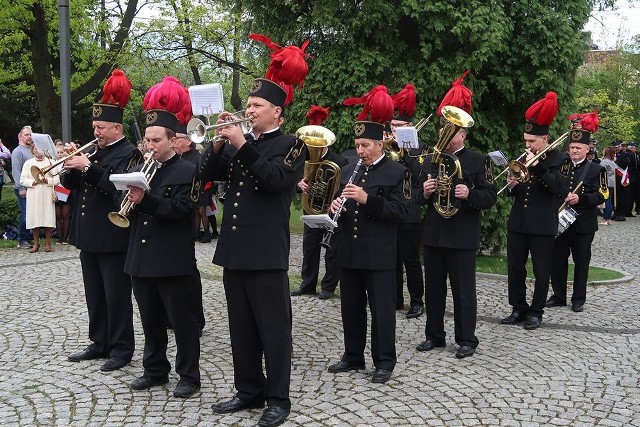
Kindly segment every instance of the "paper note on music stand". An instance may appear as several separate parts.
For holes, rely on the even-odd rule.
[[[489,153],[487,154],[496,166],[507,166],[509,162],[505,155],[504,154],[501,150],[497,150]]]
[[[134,172],[130,173],[118,174],[113,174],[109,176],[109,180],[114,183],[117,190],[126,190],[129,185],[147,190],[150,190],[150,187],[145,176],[144,172]]]
[[[41,154],[53,159],[57,159],[56,149],[52,139],[50,135],[46,134],[32,133],[32,138],[35,146]]]
[[[302,215],[300,218],[308,227],[313,228],[320,228],[326,230],[332,230],[338,226],[336,222],[334,222],[330,216],[326,214],[321,214],[319,215]]]
[[[221,84],[217,83],[208,84],[192,86],[188,88],[191,100],[193,115],[197,115],[209,117],[210,116],[221,113],[224,109],[223,93]]]
[[[398,144],[399,148],[404,149],[415,148],[419,148],[419,144],[418,140],[417,131],[415,127],[399,127],[395,129],[396,136],[396,140]]]

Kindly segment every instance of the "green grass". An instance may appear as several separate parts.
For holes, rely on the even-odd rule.
[[[503,275],[507,275],[507,262],[505,256],[479,256],[477,259],[477,266],[476,270],[479,272]],[[618,279],[624,277],[620,272],[598,267],[590,266],[589,270],[588,279],[590,281],[597,281]],[[527,278],[534,278],[532,267],[531,260],[528,260],[527,265]],[[574,266],[570,262],[568,276],[571,280],[573,276],[573,270]]]

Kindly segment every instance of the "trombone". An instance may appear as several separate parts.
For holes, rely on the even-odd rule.
[[[64,157],[58,160],[46,167],[42,169],[36,166],[32,166],[30,170],[32,175],[34,179],[40,182],[45,179],[45,175],[58,166],[74,156],[78,155],[84,152],[93,146],[97,146],[98,137]],[[88,154],[87,157],[91,157],[96,151]],[[65,172],[59,172],[55,175]]]
[[[127,228],[131,225],[129,219],[127,218],[134,206],[134,203],[128,200],[128,197],[130,190],[127,190],[121,203],[120,211],[116,212],[110,212],[108,215],[109,220],[115,225],[122,228]],[[150,183],[157,170],[157,163],[150,155],[143,165],[141,171],[143,174],[147,183]]]
[[[524,156],[520,156],[518,159],[510,161],[508,167],[501,173],[498,176],[502,175],[506,171],[520,183],[528,182],[531,178],[529,169],[533,163],[543,156],[546,156],[547,152],[560,146],[566,142],[570,132],[566,132],[557,139],[524,163],[520,160]],[[508,186],[508,183],[496,193],[501,194]]]
[[[392,137],[387,139],[383,140],[383,148],[386,154],[391,160],[396,161],[400,161],[404,156],[405,150],[409,151],[405,146],[401,147],[397,140]],[[423,127],[429,122],[433,115],[432,112],[427,118],[423,118],[418,121],[415,126],[416,132],[420,132]],[[412,158],[418,158],[424,155],[407,155]]]
[[[211,125],[206,125],[203,121],[193,117],[187,124],[187,134],[192,142],[200,144],[209,139],[208,135],[210,131],[224,127],[238,124],[242,127],[243,133],[247,133],[251,131],[253,118],[252,116],[233,119],[232,117],[237,115],[239,113],[234,113],[228,120],[223,123]],[[213,138],[212,143],[220,142],[223,138],[217,136]]]

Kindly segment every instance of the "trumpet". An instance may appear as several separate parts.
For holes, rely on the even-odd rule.
[[[122,228],[127,228],[131,225],[128,217],[135,204],[127,199],[130,191],[131,190],[127,190],[121,203],[120,211],[116,212],[110,212],[108,215],[109,220],[115,225]],[[146,182],[150,183],[157,170],[157,163],[150,155],[143,165],[141,171],[144,175]]]
[[[46,174],[57,167],[58,165],[62,164],[67,160],[71,158],[84,152],[93,146],[93,147],[97,146],[98,137],[64,157],[52,163],[48,166],[42,169],[36,166],[32,166],[30,170],[32,175],[34,179],[40,182],[44,179]],[[96,151],[88,154],[87,157],[91,157]],[[65,172],[57,172],[60,174]]]
[[[557,139],[524,163],[519,160],[522,156],[519,159],[510,161],[506,171],[520,183],[528,182],[530,179],[530,169],[533,163],[534,163],[539,159],[544,156],[550,151],[560,146],[566,142],[570,132],[566,132]],[[508,186],[508,183],[496,193],[501,194]]]
[[[203,121],[193,117],[187,124],[187,133],[191,141],[195,143],[201,143],[209,139],[208,133],[210,132],[223,127],[234,125],[240,125],[244,133],[250,132],[252,128],[252,124],[253,116],[237,118],[233,119],[232,116],[244,115],[244,112],[238,112],[229,117],[229,119],[223,123],[211,125],[206,125]],[[224,138],[217,136],[212,139],[214,144],[223,140]]]

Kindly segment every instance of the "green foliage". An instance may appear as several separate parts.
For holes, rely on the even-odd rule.
[[[0,202],[0,227],[7,226],[5,225],[17,226],[17,222],[19,213],[18,203],[13,190],[13,183],[7,183],[2,188],[2,199]]]

